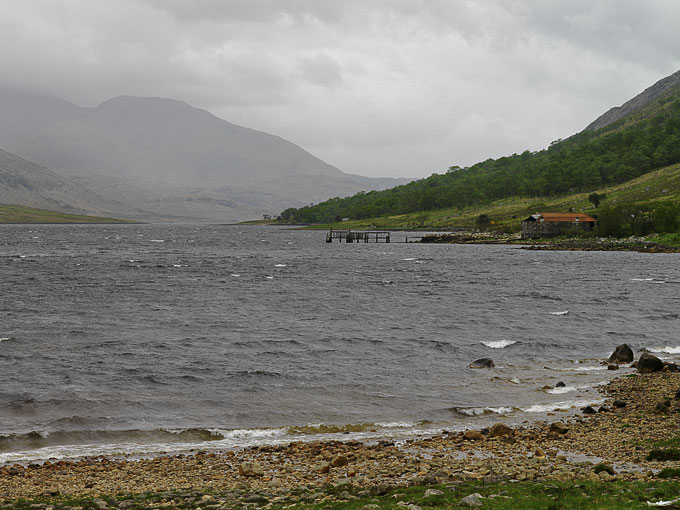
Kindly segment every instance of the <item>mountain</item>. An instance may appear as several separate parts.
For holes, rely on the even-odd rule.
[[[349,195],[361,190],[384,189],[405,180],[375,179],[346,174],[317,158],[298,146],[279,137],[233,124],[185,103],[169,99],[122,96],[107,101],[95,108],[80,107],[59,99],[34,94],[0,90],[0,146],[66,176],[74,177],[79,184],[110,198],[168,219],[193,219],[230,220],[275,213],[286,207],[302,205],[340,195]]]
[[[8,152],[0,149],[0,204],[9,204],[34,207],[73,214],[98,214],[133,217],[137,212],[125,205],[97,194],[47,169]]]
[[[660,80],[653,85],[619,107],[612,108],[599,117],[585,128],[585,131],[596,131],[611,125],[633,114],[641,111],[648,107],[654,102],[660,100],[676,91],[680,85],[680,71]]]
[[[546,197],[595,190],[629,181],[657,169],[680,162],[680,71],[662,80],[625,104],[606,113],[581,132],[538,152],[527,151],[498,159],[490,159],[465,168],[452,166],[446,174],[435,174],[427,178],[383,191],[361,194],[341,199],[332,199],[316,205],[284,210],[281,216],[285,221],[309,223],[332,223],[344,218],[358,220],[450,208],[461,210],[515,197],[532,197],[538,209]]]

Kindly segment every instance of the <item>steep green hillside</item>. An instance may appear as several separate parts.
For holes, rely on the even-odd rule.
[[[17,223],[41,223],[45,224],[62,223],[135,223],[134,221],[94,216],[78,215],[74,215],[58,212],[13,205],[0,205],[0,224]]]
[[[673,86],[656,98],[643,104],[626,116],[598,130],[585,130],[565,140],[555,142],[547,149],[487,160],[466,168],[452,167],[444,174],[434,174],[428,178],[380,192],[361,193],[347,198],[335,198],[317,205],[283,211],[280,218],[286,222],[317,223],[337,222],[344,218],[357,220],[445,209],[464,210],[515,197],[534,197],[526,200],[542,202],[562,194],[584,192],[623,183],[659,168],[680,162],[680,86]]]
[[[566,211],[570,210],[587,213],[598,217],[622,207],[642,211],[654,211],[661,204],[673,203],[680,204],[680,163],[653,171],[635,179],[618,185],[599,188],[596,193],[606,196],[597,209],[588,198],[590,192],[565,194],[543,199],[511,197],[483,205],[464,208],[445,208],[437,210],[348,221],[333,224],[341,228],[418,229],[437,229],[478,228],[480,215],[487,216],[490,222],[484,225],[485,229],[507,232],[519,231],[522,220],[536,212]]]

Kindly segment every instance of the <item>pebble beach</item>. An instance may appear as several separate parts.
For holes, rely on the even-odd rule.
[[[294,442],[287,445],[265,446],[216,453],[198,452],[192,455],[164,456],[148,459],[87,458],[75,461],[55,460],[39,464],[23,465],[17,464],[0,467],[0,499],[7,507],[21,498],[63,498],[74,496],[93,498],[148,493],[157,494],[156,501],[169,508],[175,505],[225,507],[246,503],[258,506],[298,501],[319,502],[355,497],[341,488],[350,486],[355,494],[373,495],[412,485],[454,484],[477,479],[486,483],[535,480],[649,480],[662,468],[680,468],[680,461],[651,461],[646,458],[659,442],[678,437],[680,426],[680,402],[676,399],[680,384],[680,372],[667,371],[643,375],[624,368],[622,375],[601,388],[606,400],[593,414],[566,415],[556,411],[549,421],[527,422],[515,428],[499,423],[484,430],[442,431],[440,435],[396,443],[383,441],[371,444],[352,442]],[[606,465],[607,469],[594,469],[599,465]],[[329,495],[328,487],[337,488]]]

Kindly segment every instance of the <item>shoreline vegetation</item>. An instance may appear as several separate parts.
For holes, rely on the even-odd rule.
[[[139,460],[96,458],[68,461],[54,459],[43,464],[0,466],[0,509],[18,508],[71,510],[119,508],[308,508],[321,509],[352,508],[368,510],[434,508],[647,508],[647,502],[670,501],[680,496],[680,372],[667,371],[644,374],[625,369],[625,373],[603,387],[604,404],[578,415],[555,412],[551,422],[526,422],[515,429],[499,423],[488,429],[459,432],[443,431],[435,437],[414,439],[401,443],[382,441],[373,444],[331,441],[262,446],[221,453],[204,452]]]

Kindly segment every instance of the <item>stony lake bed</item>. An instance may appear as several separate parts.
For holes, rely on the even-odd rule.
[[[560,419],[559,412],[550,420],[510,427],[499,424],[487,429],[442,433],[434,437],[414,439],[396,443],[387,441],[370,443],[330,441],[254,447],[228,452],[198,452],[192,455],[162,456],[147,459],[93,458],[26,465],[10,465],[0,468],[0,497],[5,507],[60,508],[186,508],[285,507],[291,505],[335,504],[376,501],[407,505],[409,497],[421,500],[424,493],[402,491],[410,487],[435,487],[428,497],[467,489],[548,482],[563,483],[647,483],[680,476],[680,371],[639,374],[631,369],[602,388],[607,399],[596,413]],[[514,508],[506,498],[505,508]]]

